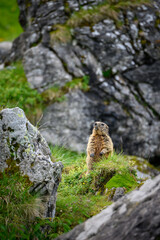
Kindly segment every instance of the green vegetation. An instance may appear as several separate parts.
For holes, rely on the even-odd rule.
[[[109,199],[110,190],[114,187],[124,187],[126,193],[127,192],[138,186],[135,172],[132,167],[133,163],[125,156],[115,153],[106,160],[105,158],[98,163],[94,164],[94,169],[90,174],[86,176],[87,167],[86,164],[86,154],[80,154],[66,149],[66,148],[57,146],[53,147],[51,145],[52,159],[54,161],[62,161],[64,168],[62,175],[62,180],[59,186],[58,190],[56,208],[56,217],[51,221],[48,219],[42,219],[37,210],[43,208],[41,198],[37,196],[33,196],[28,192],[30,185],[28,178],[19,176],[17,173],[12,174],[12,173],[8,171],[0,176],[0,239],[40,239],[52,239],[57,236],[70,230],[75,226],[98,213],[112,203]],[[107,187],[109,190],[106,195],[105,190]],[[46,229],[43,232],[42,229]]]
[[[41,95],[45,102],[51,102],[49,103],[57,102],[61,102],[66,100],[64,99],[66,99],[64,95],[70,91],[72,89],[81,89],[83,91],[88,91],[89,89],[89,76],[86,76],[86,75],[81,78],[73,78],[72,81],[66,83],[63,87],[55,86],[48,89],[41,94]]]
[[[18,173],[11,175],[6,175],[5,173],[1,173],[0,178],[0,239],[4,240],[5,239],[29,239],[28,236],[33,234],[32,224],[35,222],[35,217],[41,217],[38,210],[42,205],[41,200],[37,196],[33,196],[29,193],[29,189],[30,185],[27,178],[21,177]],[[36,231],[36,229],[33,230]]]
[[[44,106],[43,105],[43,99],[42,97],[37,91],[30,88],[24,73],[23,67],[21,63],[15,63],[11,65],[11,66],[0,71],[0,94],[1,104],[0,109],[8,107],[9,108],[18,106],[24,110],[28,118],[30,119],[34,116],[39,114],[40,115]]]
[[[105,187],[109,189],[112,189],[113,187],[117,188],[118,187],[123,187],[127,189],[127,190],[134,189],[136,186],[137,188],[137,181],[136,183],[134,175],[132,175],[128,173],[124,174],[118,174],[112,177],[107,183]]]
[[[111,0],[107,0],[100,4],[88,10],[82,9],[79,11],[74,13],[68,21],[67,24],[71,27],[78,27],[83,26],[88,24],[89,25],[95,24],[100,21],[104,20],[106,18],[110,18],[116,20],[117,20],[118,14],[120,10],[132,7],[136,7],[143,4],[149,3],[149,1],[147,0],[135,0],[129,1],[123,0],[117,1]]]
[[[94,164],[94,170],[90,174],[86,176],[87,167],[86,164],[86,155],[70,151],[62,147],[55,146],[57,147],[51,147],[52,157],[57,161],[62,161],[64,168],[62,176],[62,180],[59,186],[57,198],[56,217],[53,222],[50,231],[50,236],[54,237],[70,230],[75,226],[96,214],[106,207],[112,203],[108,199],[108,195],[105,195],[105,188],[111,189],[113,187],[124,187],[126,193],[127,192],[133,189],[138,185],[135,172],[132,167],[133,163],[121,154],[114,153],[112,157],[110,156],[107,160],[104,158],[98,163]]]
[[[111,78],[113,76],[112,69],[109,69],[103,72],[103,76],[106,78]]]
[[[36,123],[42,114],[42,112],[46,106],[52,103],[65,101],[65,94],[69,92],[72,89],[78,88],[86,92],[89,88],[89,77],[85,76],[81,78],[75,78],[70,82],[66,83],[64,87],[55,86],[47,90],[40,94],[37,90],[31,89],[25,75],[23,67],[21,62],[17,62],[6,68],[0,71],[0,97],[1,101],[0,110],[4,108],[20,107],[24,110],[27,116],[32,123],[36,124]]]
[[[22,29],[19,23],[18,19],[19,13],[19,9],[16,0],[11,0],[7,1],[5,0],[1,0],[0,3],[0,14],[1,18],[0,25],[0,42],[3,41],[9,41],[13,40],[17,37],[19,36],[19,35],[22,31]]]
[[[150,4],[150,0],[134,0],[130,1],[122,0],[118,1],[114,0],[107,0],[102,3],[92,7],[93,8],[86,9],[88,10],[82,8],[78,11],[73,13],[64,25],[55,25],[53,26],[53,30],[50,34],[51,38],[51,44],[55,44],[53,43],[58,42],[66,43],[71,41],[72,37],[72,33],[71,29],[78,27],[88,26],[92,27],[91,26],[107,18],[113,19],[116,22],[117,26],[121,27],[122,23],[118,20],[118,15],[120,11],[124,9],[131,8],[139,6],[143,4]]]
[[[88,91],[89,89],[89,76],[86,75],[81,78],[75,78],[71,81],[67,83],[66,84],[65,86],[68,90],[68,88],[71,89],[78,88],[84,91]]]

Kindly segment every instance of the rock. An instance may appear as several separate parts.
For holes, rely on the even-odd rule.
[[[85,150],[87,145],[89,135],[92,127],[92,123],[93,123],[96,116],[95,108],[99,106],[97,101],[91,101],[90,98],[81,91],[77,90],[66,94],[66,99],[61,103],[56,103],[50,106],[45,110],[43,118],[41,122],[42,128],[41,132],[47,141],[53,144],[59,144],[76,151],[81,152]],[[77,111],[78,108],[78,113]],[[44,125],[44,130],[43,128]]]
[[[153,108],[156,113],[157,111],[157,115],[160,115],[160,103],[159,105],[160,99],[159,91],[160,87],[160,61],[156,61],[148,67],[148,65],[143,65],[139,67],[138,66],[135,70],[127,71],[124,75],[129,81],[130,82],[135,85],[143,98],[145,103],[149,105],[152,110]]]
[[[108,199],[108,201],[114,201],[114,202],[118,200],[120,198],[125,195],[125,189],[123,187],[119,187],[117,188],[113,187],[113,189],[112,187],[109,191],[108,188],[106,188],[105,193],[107,195]]]
[[[32,88],[36,88],[40,91],[42,91],[54,85],[62,86],[67,82],[72,80],[71,76],[66,72],[65,71],[61,61],[59,59],[54,52],[40,45],[37,46],[32,48],[26,51],[24,59],[24,67],[28,81],[30,84]]]
[[[45,140],[41,135],[37,128],[32,125],[27,119],[24,113],[20,108],[17,107],[12,109],[5,109],[0,112],[0,150],[1,154],[0,159],[0,171],[7,170],[7,172],[11,173],[14,171],[14,167],[19,170],[22,175],[28,176],[29,180],[33,183],[30,189],[30,192],[40,193],[43,199],[45,208],[43,213],[42,213],[44,217],[49,217],[53,218],[55,214],[56,200],[56,193],[61,177],[61,173],[63,166],[61,162],[54,163],[51,161],[50,154],[51,156],[50,150]]]
[[[85,222],[77,226],[70,232],[61,236],[57,237],[56,240],[97,240],[95,239],[102,240],[106,239],[115,240],[120,240],[129,239],[133,240],[137,238],[141,240],[152,239],[158,239],[160,235],[160,178],[160,174],[152,180],[147,180],[144,184],[139,190],[135,190],[128,194],[123,197],[102,211],[97,215],[89,219]]]
[[[120,187],[118,187],[118,189],[117,187],[113,197],[113,201],[116,201],[123,196],[124,196],[125,192],[124,188]]]
[[[0,64],[4,62],[4,60],[9,53],[12,47],[12,42],[6,41],[4,42],[0,42]]]
[[[133,168],[136,170],[137,176],[140,180],[141,181],[143,181],[147,179],[150,179],[160,174],[159,170],[148,162],[148,161],[142,158],[134,156],[127,156],[128,161],[132,161],[133,164]]]

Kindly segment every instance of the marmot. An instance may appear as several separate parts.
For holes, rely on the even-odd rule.
[[[88,174],[92,168],[93,163],[99,161],[100,159],[103,155],[104,155],[107,159],[110,153],[112,156],[113,150],[113,143],[109,135],[108,130],[109,129],[107,125],[108,124],[106,124],[102,122],[95,122],[93,125],[93,130],[91,135],[90,135],[87,147],[87,160],[86,158],[87,166],[88,170],[86,174]]]

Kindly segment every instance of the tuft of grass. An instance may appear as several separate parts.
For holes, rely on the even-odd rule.
[[[32,225],[35,221],[36,217],[42,217],[39,212],[39,208],[43,208],[42,204],[41,199],[36,196],[32,196],[29,192],[30,184],[26,178],[22,177],[17,173],[10,175],[4,174],[6,173],[1,173],[0,176],[0,233],[0,239],[30,239],[26,237],[29,235],[30,229],[32,229]],[[20,238],[25,237],[26,238]]]
[[[128,191],[130,191],[138,186],[138,184],[136,180],[134,175],[130,173],[125,173],[127,174],[117,174],[110,179],[105,186],[106,188],[111,189],[114,187],[116,188],[119,187],[123,187]]]
[[[73,78],[72,81],[68,82],[62,87],[61,88],[58,86],[54,86],[51,88],[44,91],[41,95],[44,101],[44,102],[48,103],[61,102],[66,100],[65,95],[67,93],[71,90],[73,89],[77,89],[77,88],[82,90],[83,91],[88,91],[89,89],[89,76],[86,75],[81,78]]]
[[[55,161],[61,161],[66,169],[68,166],[72,166],[76,165],[77,167],[78,163],[80,164],[83,160],[83,163],[86,156],[84,153],[80,154],[76,152],[66,149],[68,148],[57,146],[57,145],[53,147],[54,146],[50,145],[50,148],[53,158],[57,160]]]
[[[1,0],[0,3],[0,14],[1,18],[0,25],[0,42],[3,41],[11,41],[13,40],[21,34],[23,30],[22,29],[19,23],[18,19],[19,13],[19,9],[16,0],[8,0],[10,1]]]
[[[88,75],[85,75],[81,78],[73,78],[72,81],[68,82],[69,83],[66,83],[65,87],[70,90],[70,89],[74,89],[78,88],[84,91],[88,91],[89,89],[89,81],[90,79]]]
[[[66,26],[60,25],[55,25],[53,30],[55,30],[50,33],[50,39],[52,43],[53,44],[57,42],[65,43],[70,42],[72,37],[71,36],[70,28]]]
[[[103,72],[103,76],[106,78],[111,78],[113,76],[112,69],[109,69]]]

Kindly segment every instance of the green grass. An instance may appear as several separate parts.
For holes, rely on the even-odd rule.
[[[0,71],[0,100],[1,98],[0,104],[1,104],[0,108],[8,108],[17,107],[17,106],[23,109],[30,120],[33,120],[34,116],[39,115],[42,113],[42,109],[44,108],[43,98],[42,97],[37,91],[30,88],[26,78],[22,64],[19,62],[20,63],[15,63],[11,65],[11,66]]]
[[[27,179],[21,176],[17,173],[12,175],[8,175],[2,172],[0,175],[0,239],[29,239],[28,237],[31,233],[32,236],[32,224],[35,224],[35,217],[41,217],[38,210],[42,205],[41,201],[37,196],[33,196],[29,193],[29,189],[30,185]]]
[[[128,161],[128,159],[121,154],[114,153],[112,157],[110,156],[107,160],[103,159],[98,163],[94,164],[94,170],[90,174],[86,176],[87,167],[86,164],[86,154],[80,154],[60,147],[56,146],[51,148],[52,156],[55,161],[62,161],[64,168],[62,175],[62,180],[59,186],[57,196],[56,217],[51,225],[49,236],[55,237],[59,235],[72,229],[73,227],[98,213],[112,203],[111,201],[108,201],[108,195],[104,193],[106,188],[119,187],[124,187],[126,192],[131,190],[138,186],[135,174],[135,172],[132,167],[132,161]]]
[[[86,156],[84,153],[80,154],[76,152],[72,151],[69,150],[64,147],[56,146],[53,147],[52,144],[50,147],[53,159],[53,161],[61,161],[66,169],[68,166],[72,166],[76,165],[76,166],[82,162],[82,158],[83,159],[83,163]]]
[[[18,19],[19,13],[19,9],[16,0],[10,0],[8,1],[4,0],[0,0],[0,14],[1,18],[0,23],[0,42],[3,41],[11,41],[18,37],[22,31],[22,29],[19,23]]]
[[[6,170],[6,174],[1,174],[0,189],[0,239],[32,239],[36,238],[41,239],[51,239],[71,230],[72,228],[98,213],[112,203],[109,199],[109,191],[105,193],[106,188],[110,189],[113,187],[125,187],[125,193],[133,189],[138,185],[136,179],[135,172],[132,167],[133,163],[122,154],[117,154],[115,153],[107,159],[103,158],[99,163],[94,164],[94,169],[90,174],[86,176],[87,167],[86,164],[86,154],[79,154],[62,147],[54,146],[56,147],[50,146],[52,154],[53,161],[62,161],[64,168],[62,175],[62,180],[58,189],[56,207],[56,215],[52,222],[50,219],[42,219],[41,216],[35,217],[37,214],[37,208],[41,207],[41,200],[35,196],[29,195],[28,190],[30,185],[27,179],[19,176],[19,175]],[[47,230],[42,231],[43,227]]]
[[[110,189],[114,187],[116,188],[119,187],[123,187],[127,189],[128,190],[134,189],[134,188],[138,186],[137,182],[135,180],[135,176],[128,173],[124,174],[117,174],[110,179],[105,186],[106,188]]]
[[[81,89],[83,91],[88,91],[89,89],[89,76],[85,75],[81,78],[73,78],[72,81],[68,82],[62,87],[60,87],[56,85],[46,90],[41,94],[45,102],[53,103],[56,102],[61,102],[66,100],[65,94],[74,89]]]

